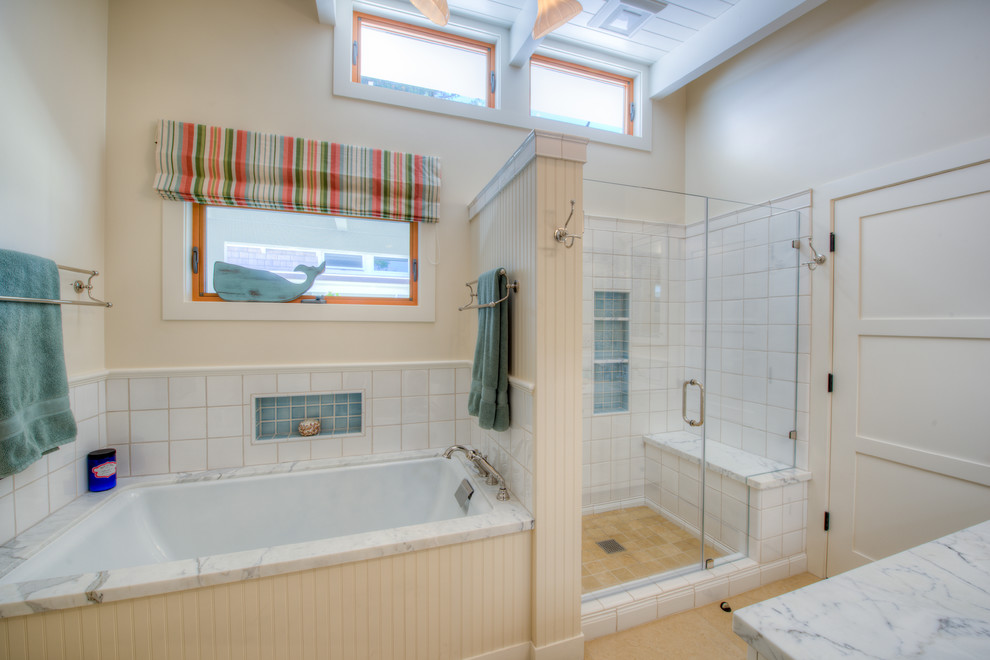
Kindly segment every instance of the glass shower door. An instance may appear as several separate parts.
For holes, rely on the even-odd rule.
[[[704,431],[704,565],[708,568],[749,553],[750,538],[761,539],[760,530],[749,531],[749,514],[754,495],[749,483],[755,476],[794,466],[797,357],[799,250],[792,244],[801,231],[797,212],[776,210],[769,206],[745,206],[724,202],[710,202],[707,237],[705,361],[706,410]]]

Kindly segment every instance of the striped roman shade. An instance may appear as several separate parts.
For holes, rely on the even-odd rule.
[[[206,204],[334,214],[393,220],[435,222],[438,218],[438,199],[440,184],[440,163],[437,157],[425,156],[188,123],[162,120],[158,130],[155,187],[164,199],[190,201]]]

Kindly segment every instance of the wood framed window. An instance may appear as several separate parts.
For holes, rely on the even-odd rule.
[[[294,302],[365,305],[399,305],[414,306],[418,304],[418,223],[400,221],[222,206],[211,206],[195,203],[192,209],[192,241],[190,259],[192,274],[192,300],[224,302],[216,292],[213,282],[215,263],[220,262],[269,272],[301,285],[307,279],[305,273],[295,270],[298,265],[310,267],[325,264],[325,270],[315,277],[309,290]]]
[[[495,48],[493,44],[354,11],[351,76],[353,82],[478,106],[495,107]]]
[[[633,134],[635,114],[633,78],[539,55],[532,55],[530,63],[531,88],[530,99],[530,112],[532,116],[586,126],[616,133]]]

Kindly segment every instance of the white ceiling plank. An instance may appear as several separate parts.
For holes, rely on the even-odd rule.
[[[700,12],[674,4],[673,2],[668,2],[667,6],[658,15],[658,17],[673,23],[696,30],[700,30],[712,21],[712,18]]]
[[[319,22],[326,25],[333,26],[335,25],[336,15],[335,0],[316,0],[316,4]]]
[[[712,18],[718,17],[733,5],[723,0],[668,0],[672,3]]]
[[[533,39],[533,28],[537,15],[537,2],[529,2],[522,7],[510,30],[509,43],[510,66],[518,68],[524,67],[544,39]]]
[[[827,1],[825,0],[740,0],[716,21],[711,22],[683,45],[653,63],[650,76],[650,98],[662,98],[691,82],[760,40]]]
[[[568,42],[641,64],[649,65],[665,55],[665,51],[652,45],[642,44],[598,30],[577,25],[573,22],[569,22],[549,35],[555,41]]]
[[[505,27],[510,26],[517,16],[520,9],[513,6],[511,2],[493,2],[489,0],[458,0],[455,2],[447,1],[452,15],[463,15],[472,17],[483,22],[488,22]]]
[[[682,42],[686,41],[695,34],[697,30],[673,23],[662,18],[662,14],[654,17],[643,26],[642,31],[668,38],[677,41]]]

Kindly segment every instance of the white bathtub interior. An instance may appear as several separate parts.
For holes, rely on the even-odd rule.
[[[0,584],[6,584],[219,555],[242,551],[346,536],[484,514],[493,509],[485,497],[472,497],[464,511],[453,496],[466,474],[459,462],[434,457],[393,462],[230,478],[191,481],[161,485],[136,485],[111,492],[104,503],[74,524],[0,579]]]

